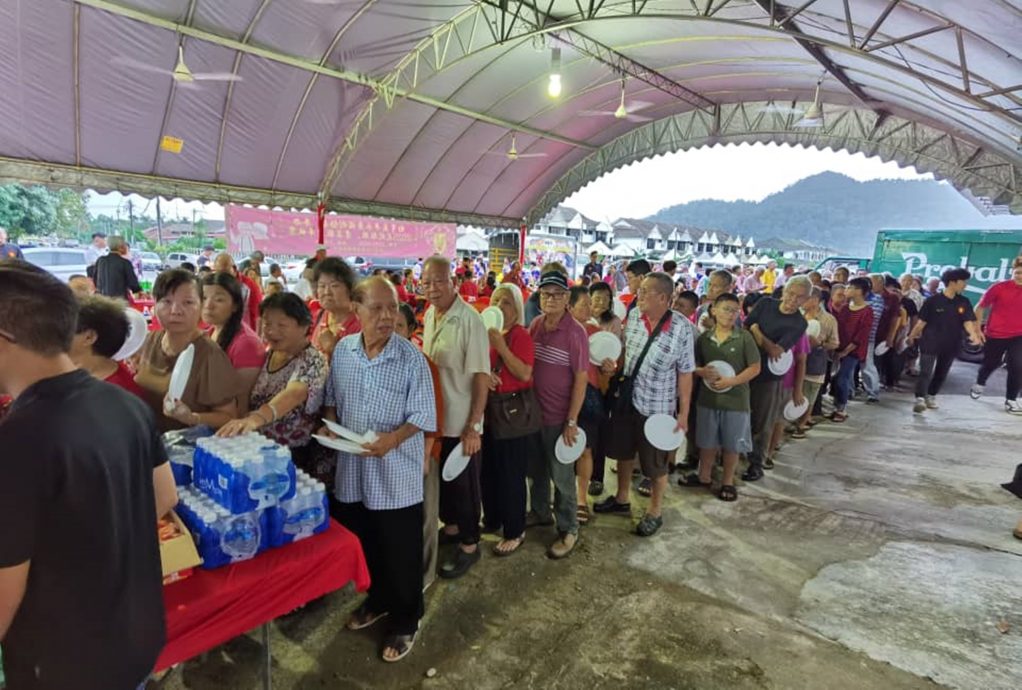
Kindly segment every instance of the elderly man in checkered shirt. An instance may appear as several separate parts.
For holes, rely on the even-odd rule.
[[[399,315],[397,294],[392,283],[381,275],[363,281],[354,290],[353,298],[363,332],[343,337],[333,351],[324,405],[326,417],[359,434],[375,432],[379,438],[364,445],[366,453],[355,455],[338,450],[335,491],[339,504],[338,519],[358,536],[365,552],[372,581],[368,597],[347,623],[350,630],[363,629],[389,614],[382,655],[383,661],[398,661],[412,649],[423,609],[422,574],[423,530],[423,480],[424,432],[436,431],[436,413],[432,377],[425,357],[413,344],[393,332]]]
[[[670,310],[674,283],[666,273],[654,272],[643,278],[637,294],[638,314],[633,313],[626,324],[624,355],[616,368],[605,362],[604,373],[612,373],[623,363],[623,372],[634,380],[630,412],[614,420],[614,432],[608,444],[607,455],[618,460],[618,488],[616,496],[611,496],[594,507],[595,512],[630,515],[629,493],[632,470],[637,454],[643,475],[652,479],[652,494],[649,507],[636,528],[636,534],[646,537],[655,534],[663,524],[661,513],[662,499],[668,483],[668,453],[653,446],[645,435],[644,426],[649,416],[666,414],[676,418],[675,432],[687,430],[695,363],[693,330],[684,315]],[[637,372],[636,363],[650,338],[654,340]]]

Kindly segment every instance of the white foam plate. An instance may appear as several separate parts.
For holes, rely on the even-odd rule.
[[[598,366],[602,363],[604,359],[611,359],[616,361],[620,356],[622,349],[622,345],[620,339],[612,333],[603,331],[592,334],[589,338],[589,352],[590,362]]]
[[[721,360],[718,360],[707,363],[706,367],[713,367],[722,377],[729,378],[734,377],[736,373],[731,365],[725,361]],[[704,385],[712,391],[716,393],[725,393],[733,387],[729,387],[721,389],[716,389],[712,387],[707,379],[703,379]]]
[[[121,361],[127,359],[133,355],[142,347],[148,331],[148,324],[142,313],[131,307],[126,307],[124,311],[127,317],[129,324],[129,330],[127,336],[123,345],[113,357],[114,361]]]
[[[471,460],[471,456],[464,455],[462,443],[458,443],[448,455],[443,464],[442,475],[443,480],[450,482],[457,478],[465,469]]]
[[[808,337],[813,338],[818,337],[820,333],[821,327],[820,323],[817,319],[812,319],[808,321],[807,326],[806,333]]]
[[[496,329],[499,331],[503,329],[504,321],[503,314],[499,307],[491,306],[484,309],[481,313],[481,317],[487,330],[492,329]]]
[[[783,409],[783,414],[785,421],[794,422],[801,418],[808,409],[809,405],[809,400],[804,397],[802,405],[796,406],[793,400],[788,402]]]
[[[170,400],[175,401],[180,400],[185,389],[190,376],[194,357],[194,345],[191,344],[181,352],[176,361],[171,374],[167,395]]]
[[[328,448],[356,455],[363,455],[367,452],[361,445],[344,439],[337,439],[315,434],[312,436],[322,445]]]
[[[583,429],[577,427],[577,433],[575,442],[572,446],[568,446],[564,441],[563,433],[559,435],[555,447],[555,457],[563,464],[570,464],[576,461],[583,453],[585,449],[587,437]]]
[[[677,419],[671,415],[663,414],[657,414],[649,417],[646,421],[644,427],[645,436],[652,446],[663,451],[670,451],[675,450],[681,446],[685,439],[685,434],[681,431],[674,431],[677,424]]]
[[[778,376],[782,376],[788,372],[794,361],[794,357],[790,351],[786,351],[777,359],[768,359],[768,367],[771,372]]]
[[[875,356],[882,356],[886,354],[890,349],[886,341],[880,343],[875,346]]]
[[[612,303],[612,308],[614,315],[620,319],[624,320],[627,314],[627,307],[619,299],[615,298]]]
[[[333,433],[356,444],[360,445],[366,443],[371,443],[377,440],[378,436],[374,431],[370,430],[364,434],[360,434],[349,429],[335,422],[323,418],[322,420],[329,430]]]

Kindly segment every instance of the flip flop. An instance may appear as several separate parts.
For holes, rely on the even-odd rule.
[[[513,554],[521,547],[525,540],[524,532],[520,537],[513,539],[506,539],[493,546],[492,553],[498,557],[507,557]],[[517,542],[515,546],[509,550],[500,550],[499,547],[503,543]]]
[[[386,657],[381,651],[381,657],[385,662],[392,663],[399,661],[405,657],[413,648],[416,638],[417,632],[410,635],[390,635],[385,638],[383,650],[390,648],[398,650],[398,656],[391,658]]]
[[[346,626],[347,629],[352,631],[361,630],[370,627],[382,618],[388,615],[388,612],[380,613],[374,613],[369,610],[367,604],[363,603],[351,616]]]
[[[639,484],[636,490],[639,495],[646,497],[650,497],[652,494],[652,479],[644,477]]]

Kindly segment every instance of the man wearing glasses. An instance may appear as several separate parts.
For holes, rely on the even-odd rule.
[[[584,328],[567,312],[569,291],[566,268],[553,262],[543,267],[538,287],[541,315],[534,320],[529,329],[535,345],[535,359],[533,373],[534,386],[542,415],[542,453],[529,458],[529,467],[531,511],[527,517],[526,526],[551,525],[555,520],[551,517],[550,484],[554,484],[554,508],[558,537],[548,549],[548,556],[555,559],[565,558],[574,548],[578,540],[577,493],[574,465],[561,463],[555,455],[555,446],[560,436],[569,447],[582,442],[578,435],[577,421],[585,396],[589,358],[588,340]]]

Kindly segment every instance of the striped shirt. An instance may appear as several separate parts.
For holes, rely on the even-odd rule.
[[[361,334],[345,336],[334,350],[324,401],[324,406],[336,408],[337,422],[360,435],[370,430],[381,433],[394,431],[407,422],[426,432],[436,431],[436,410],[432,377],[425,357],[410,341],[393,334],[382,350],[373,360],[366,357]],[[363,503],[369,510],[387,510],[407,507],[423,501],[423,481],[424,435],[416,433],[382,458],[353,455],[338,451],[334,494],[341,503]]]
[[[869,306],[873,313],[873,319],[870,334],[870,344],[875,343],[878,330],[881,322],[881,318],[885,310],[885,305],[883,296],[876,293],[871,293],[867,299]]]
[[[650,337],[645,318],[630,318],[625,329],[625,356],[624,373],[633,377],[633,405],[640,414],[647,416],[658,414],[676,414],[677,380],[679,374],[690,373],[695,370],[694,333],[692,326],[682,314],[672,311],[665,325],[666,330],[658,335],[649,350],[638,373],[634,371],[636,362]]]

